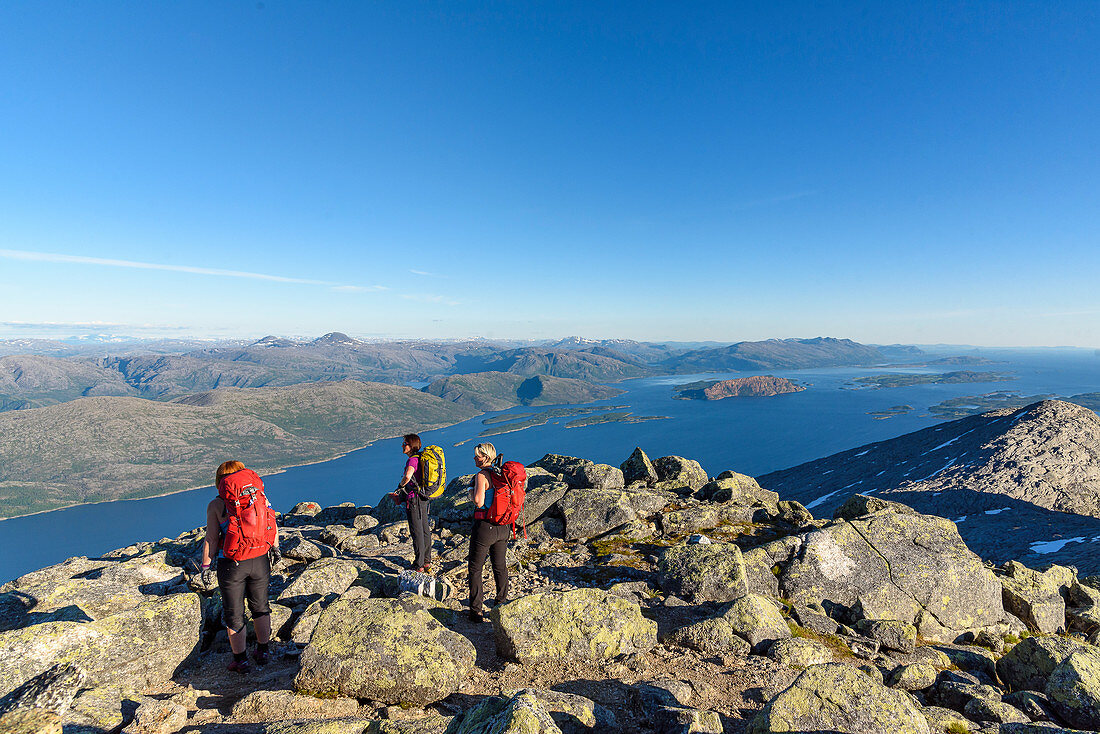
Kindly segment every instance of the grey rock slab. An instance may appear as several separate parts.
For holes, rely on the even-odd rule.
[[[799,550],[782,572],[779,584],[784,597],[801,604],[828,602],[850,608],[858,608],[863,618],[900,620],[915,625],[919,634],[928,639],[946,641],[955,639],[961,632],[998,623],[1003,615],[1000,584],[989,569],[964,545],[953,522],[935,516],[882,512],[852,520],[838,520],[803,535]]]
[[[393,705],[425,705],[444,698],[457,689],[472,668],[476,654],[474,647],[465,637],[446,628],[419,604],[394,599],[355,598],[336,600],[322,612],[308,646],[302,653],[294,686],[299,693],[322,696],[336,695],[374,700]]]
[[[1051,706],[1059,717],[1072,725],[1083,729],[1100,730],[1100,651],[1090,646],[1072,653],[1053,670],[1046,684],[1045,692]]]
[[[709,544],[683,544],[669,547],[663,551],[658,567],[660,572],[659,583],[663,590],[697,603],[705,601],[730,601],[743,596],[748,592],[745,570],[740,547],[731,543],[713,543]]]
[[[86,671],[90,682],[101,685],[116,684],[141,688],[152,684],[165,682],[199,645],[202,615],[200,600],[196,594],[173,594],[141,603],[129,610],[92,622],[52,622],[0,633],[0,649],[6,652],[0,656],[0,695],[4,695],[61,660],[74,663]]]
[[[786,689],[770,700],[747,728],[747,734],[769,734],[773,732],[827,732],[838,734],[930,734],[929,725],[919,709],[906,694],[886,688],[863,673],[845,664],[832,663],[809,667]]]
[[[615,488],[576,488],[568,491],[557,503],[564,522],[564,536],[566,540],[573,540],[594,538],[636,519],[644,519],[663,508],[670,501],[662,494],[646,490]]]
[[[605,660],[619,655],[649,651],[657,642],[657,623],[642,616],[640,604],[598,589],[576,589],[564,592],[549,592],[530,594],[494,608],[491,613],[498,652],[503,656],[525,664],[548,660],[577,659],[591,661]]]
[[[1066,638],[1054,636],[1026,637],[996,662],[996,670],[999,677],[1011,691],[1027,690],[1044,691],[1047,680],[1057,666],[1074,652],[1086,646],[1082,643]]]
[[[653,463],[660,482],[673,483],[688,487],[693,491],[701,489],[710,479],[697,461],[677,456],[667,456],[656,459]]]
[[[761,651],[775,641],[791,638],[791,632],[775,603],[765,597],[752,594],[747,594],[731,602],[722,616],[730,625],[733,631],[748,642],[755,651]]]

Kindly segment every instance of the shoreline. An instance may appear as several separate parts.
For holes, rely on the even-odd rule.
[[[130,496],[73,503],[61,506],[8,517],[0,517],[0,523],[74,508],[117,502],[132,501],[139,501],[160,498],[213,486],[213,482],[184,488],[137,497]],[[327,458],[285,465],[263,473],[257,472],[262,478],[278,475],[292,469],[330,462],[344,457],[354,452],[367,448],[380,441],[398,438],[401,434],[396,435],[380,437],[359,446],[344,450]],[[417,429],[415,432],[437,430],[454,426],[469,420],[474,420],[486,414],[481,413],[456,423],[441,424]]]
[[[139,501],[164,497],[214,486],[212,482],[179,489],[136,497],[130,496],[71,503],[61,506],[8,517],[0,517],[0,523],[74,508],[115,502],[132,501]],[[342,450],[334,455],[314,460],[280,466],[274,469],[260,473],[261,478],[278,475],[292,469],[335,461],[352,453],[369,447],[380,441],[398,438],[404,434],[396,434],[391,436],[384,436],[373,439],[365,444]],[[419,427],[413,426],[413,432],[432,431],[452,427],[468,421],[474,421],[492,412],[501,412],[519,407],[533,407],[517,404],[499,411],[483,411],[461,421],[453,423],[429,424]],[[581,406],[593,404],[589,403],[568,403],[555,405],[572,405]],[[534,406],[550,409],[554,409],[555,403],[545,406]],[[474,439],[472,438],[460,443],[465,443]],[[615,398],[606,398],[607,401]]]

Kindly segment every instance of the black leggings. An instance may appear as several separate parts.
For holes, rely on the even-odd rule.
[[[475,519],[472,527],[468,568],[468,574],[470,593],[470,609],[474,612],[482,612],[484,600],[484,590],[483,573],[486,557],[490,556],[496,587],[496,599],[499,604],[508,598],[509,577],[506,559],[507,547],[512,531],[511,527],[496,525],[487,521]]]
[[[237,562],[224,558],[219,558],[217,564],[217,577],[223,605],[223,616],[226,627],[234,633],[244,629],[244,600],[247,595],[249,609],[253,619],[271,614],[268,599],[268,589],[270,578],[270,565],[268,553],[258,557]]]
[[[415,555],[414,566],[418,568],[426,566],[431,563],[431,529],[429,517],[429,500],[420,497],[415,493],[408,499],[406,508],[407,518]]]

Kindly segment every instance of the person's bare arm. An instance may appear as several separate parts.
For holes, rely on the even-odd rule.
[[[202,568],[210,567],[221,546],[220,525],[224,508],[224,503],[219,497],[208,503],[206,531],[202,555]]]
[[[481,507],[485,499],[485,495],[488,488],[489,481],[483,470],[476,475],[470,491],[470,499],[474,502],[476,507]]]
[[[400,489],[404,487],[414,480],[415,468],[411,466],[406,466],[404,474],[402,479],[398,486]]]

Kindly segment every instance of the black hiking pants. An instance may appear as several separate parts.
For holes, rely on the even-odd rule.
[[[496,591],[496,603],[503,603],[508,597],[509,576],[506,559],[507,547],[512,531],[510,526],[496,525],[485,520],[475,519],[472,527],[468,565],[468,575],[470,595],[470,611],[479,613],[483,612],[484,594],[483,572],[487,555],[491,560]]]
[[[244,605],[247,596],[249,609],[253,619],[271,614],[268,599],[268,590],[270,578],[270,565],[268,553],[258,557],[237,562],[223,557],[218,559],[216,571],[222,599],[224,621],[227,628],[235,632],[242,630],[245,626]]]
[[[420,568],[429,565],[431,561],[431,531],[428,513],[430,500],[421,498],[418,494],[414,493],[407,501],[406,506],[407,519],[415,555],[414,566]]]

